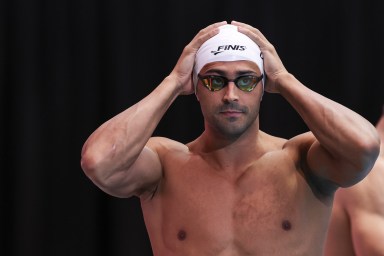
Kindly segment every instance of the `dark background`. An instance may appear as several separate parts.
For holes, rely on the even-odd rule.
[[[100,124],[144,97],[171,71],[184,47],[200,29],[214,22],[234,19],[258,27],[275,46],[287,69],[310,88],[354,110],[375,124],[379,117],[384,99],[384,16],[384,1],[348,1],[302,1],[253,0],[191,1],[67,0],[2,0],[0,4],[0,146],[0,236],[0,255],[80,255],[84,256],[151,255],[149,243],[137,198],[121,199],[112,197],[102,192],[85,176],[80,167],[80,151],[85,140]],[[154,133],[187,143],[201,133],[203,125],[199,107],[195,96],[178,97]],[[300,118],[280,95],[265,94],[263,99],[260,116],[262,130],[274,135],[287,138],[307,130]]]

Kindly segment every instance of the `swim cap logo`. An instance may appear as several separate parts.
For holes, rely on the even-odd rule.
[[[246,48],[246,46],[236,45],[221,45],[223,46],[219,46],[216,51],[212,51],[210,52],[214,54],[215,55],[216,55],[225,51],[231,50],[238,51],[244,51]]]

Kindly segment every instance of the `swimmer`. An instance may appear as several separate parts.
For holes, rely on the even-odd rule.
[[[375,127],[364,118],[350,109],[319,94],[304,85],[292,74],[287,71],[273,46],[258,29],[238,21],[215,23],[199,31],[183,51],[174,68],[152,92],[140,101],[108,120],[93,132],[84,144],[82,151],[81,165],[86,175],[102,190],[111,195],[122,198],[139,197],[154,256],[258,255],[279,256],[283,255],[322,256],[334,192],[339,186],[348,187],[362,180],[370,171],[379,153],[379,139]],[[153,133],[161,119],[178,96],[195,94],[200,105],[204,120],[204,130],[200,136],[186,144],[164,137],[153,137]],[[309,131],[288,139],[273,136],[259,129],[259,109],[263,93],[277,93],[287,100],[309,127]]]
[[[374,166],[368,176],[354,186],[347,188],[338,189],[335,196],[334,205],[326,243],[325,256],[349,256],[353,255],[358,256],[384,256],[384,245],[383,241],[384,237],[384,170],[384,104],[382,114],[376,125],[378,131],[381,139],[381,149],[380,154]]]

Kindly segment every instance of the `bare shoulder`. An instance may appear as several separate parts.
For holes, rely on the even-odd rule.
[[[276,151],[282,151],[294,160],[299,161],[302,155],[312,144],[315,140],[315,138],[311,132],[301,134],[289,139],[287,139],[270,135],[264,132],[261,133],[263,140],[263,146],[267,152]]]
[[[267,145],[269,145],[269,150],[275,150],[273,149],[281,150],[291,158],[298,163],[304,159],[301,158],[305,157],[306,152],[316,139],[311,132],[307,132],[288,139],[281,138],[268,135],[267,140],[268,141]]]
[[[284,146],[285,148],[297,150],[301,151],[302,150],[308,150],[310,146],[314,143],[316,139],[312,132],[305,132],[307,133],[303,133],[291,138],[292,139],[287,140]]]

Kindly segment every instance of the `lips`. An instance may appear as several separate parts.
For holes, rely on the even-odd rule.
[[[230,117],[237,117],[243,114],[247,113],[247,108],[243,106],[241,106],[237,103],[236,102],[232,102],[229,104],[221,105],[218,112],[219,112],[219,114]]]
[[[220,111],[220,114],[227,116],[233,117],[238,116],[242,114],[243,114],[243,112],[239,110],[223,110],[225,111]]]
[[[241,113],[244,111],[238,110],[224,110],[220,111],[220,113]]]
[[[219,112],[222,113],[241,113],[245,112],[244,110],[239,107],[234,108],[232,107],[222,107]]]

